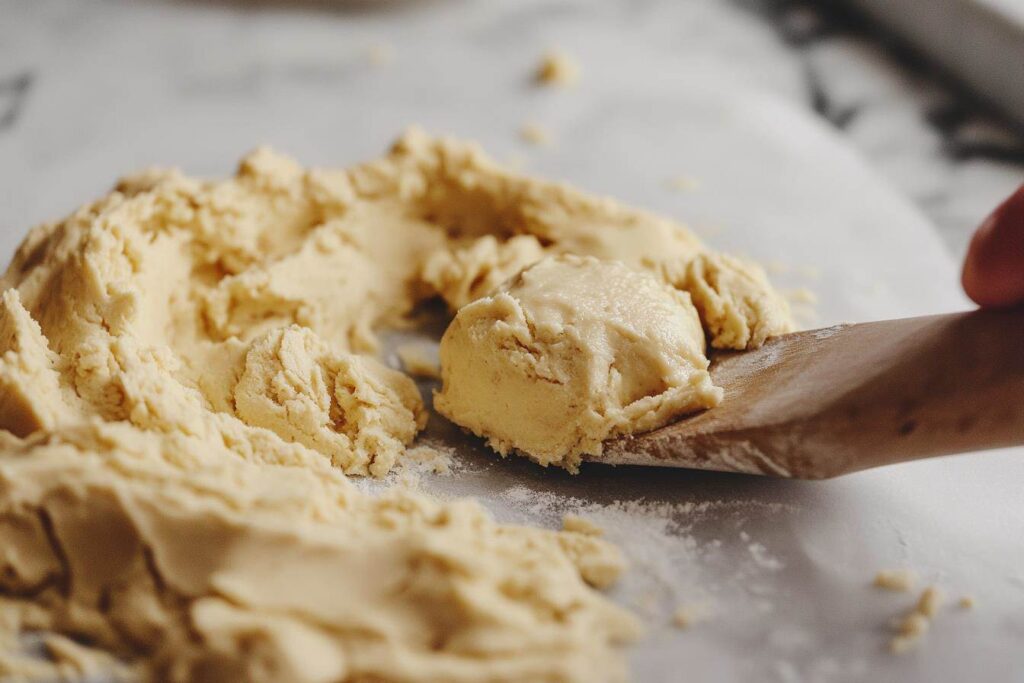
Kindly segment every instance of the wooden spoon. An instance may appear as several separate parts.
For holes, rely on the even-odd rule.
[[[711,378],[726,391],[721,405],[654,431],[608,442],[602,455],[590,459],[603,463],[679,467],[815,479],[921,458],[1024,444],[1024,310],[988,310],[830,327],[773,338],[758,350],[720,354],[712,361]]]

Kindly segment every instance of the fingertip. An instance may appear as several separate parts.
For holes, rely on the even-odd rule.
[[[961,280],[965,293],[981,307],[1002,307],[1024,302],[1024,185],[1023,185],[992,213],[972,237],[961,275]]]

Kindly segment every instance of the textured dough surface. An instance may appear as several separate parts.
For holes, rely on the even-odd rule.
[[[144,431],[130,425],[92,422],[8,447],[0,463],[0,584],[7,595],[32,596],[0,605],[0,621],[88,637],[91,643],[136,662],[139,673],[157,680],[330,682],[356,680],[422,681],[619,680],[625,676],[617,646],[637,637],[636,620],[589,586],[605,587],[623,571],[623,559],[610,544],[584,534],[497,525],[474,501],[439,502],[397,489],[373,497],[355,489],[338,470],[319,458],[306,467],[253,464],[202,436]],[[13,670],[16,661],[0,652],[0,672]]]
[[[503,455],[514,449],[543,465],[557,464],[576,471],[583,455],[599,455],[605,438],[655,428],[683,414],[717,405],[723,393],[711,383],[701,322],[688,294],[669,287],[652,275],[615,262],[568,255],[547,258],[528,268],[494,294],[461,308],[440,342],[443,388],[435,397],[435,408],[476,434],[487,438],[490,446]]]
[[[704,328],[753,332],[712,334],[713,344],[743,347],[788,324],[784,310],[756,304],[775,295],[765,281],[691,273],[687,264],[711,253],[690,233],[672,221],[497,168],[474,146],[412,131],[383,158],[344,170],[307,169],[264,148],[244,158],[233,178],[208,182],[160,169],[123,179],[110,194],[28,234],[0,283],[0,641],[9,645],[21,629],[48,629],[107,648],[158,680],[332,681],[381,679],[414,681],[615,680],[624,674],[621,645],[637,635],[634,619],[593,590],[613,583],[624,564],[612,545],[583,534],[497,525],[472,501],[437,502],[405,491],[374,496],[352,487],[345,475],[385,475],[425,425],[426,412],[412,380],[375,360],[376,331],[400,325],[419,302],[439,295],[455,310],[488,295],[519,270],[548,256],[578,254],[619,261],[677,287],[676,300],[692,293]],[[62,667],[90,668],[87,651],[55,635],[49,648]],[[685,350],[698,385],[703,333],[686,306]],[[637,429],[669,415],[656,406],[626,413],[621,429]],[[14,675],[22,664],[0,651],[0,672]]]

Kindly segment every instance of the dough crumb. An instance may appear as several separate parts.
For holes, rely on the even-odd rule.
[[[575,532],[591,536],[603,536],[604,532],[603,528],[590,520],[573,514],[563,515],[562,526],[563,531]]]
[[[395,352],[405,371],[412,376],[431,379],[440,379],[441,373],[436,348],[428,347],[421,343],[407,343],[396,347]]]
[[[957,603],[960,608],[965,610],[969,610],[974,608],[976,603],[974,597],[969,595],[965,595],[960,598]]]
[[[521,139],[530,144],[536,146],[548,146],[552,144],[553,139],[549,130],[539,124],[531,122],[527,122],[520,128],[520,135]]]
[[[921,594],[913,609],[896,623],[896,635],[890,640],[889,647],[891,652],[895,654],[901,654],[916,646],[929,629],[932,621],[940,609],[944,599],[942,592],[935,586],[929,586]]]
[[[394,59],[394,48],[390,43],[373,43],[367,50],[366,56],[369,63],[376,68],[390,64]]]
[[[898,633],[903,636],[910,637],[919,637],[928,631],[930,624],[930,620],[928,616],[917,611],[913,611],[905,616],[899,623],[897,627]]]
[[[580,67],[578,62],[572,57],[564,52],[555,50],[544,55],[535,71],[535,80],[542,85],[563,87],[575,85],[580,79]]]
[[[935,586],[930,586],[923,591],[917,604],[916,611],[929,618],[934,618],[944,602],[944,594]]]
[[[678,175],[668,179],[666,184],[668,189],[679,192],[690,192],[700,189],[701,183],[698,179],[691,176],[682,175]]]
[[[710,617],[710,610],[707,605],[702,603],[694,604],[680,605],[673,614],[672,622],[675,627],[681,629],[687,629],[699,622],[704,621]]]
[[[449,450],[443,450],[433,446],[424,444],[415,446],[407,450],[401,464],[404,469],[414,469],[418,470],[425,469],[435,474],[449,474],[451,470],[451,461],[453,453]]]
[[[917,577],[916,573],[909,569],[878,570],[873,582],[873,586],[883,589],[896,592],[907,592],[913,589],[917,581]]]
[[[901,654],[917,646],[930,627],[930,622],[927,617],[918,613],[910,613],[904,619],[900,621],[897,627],[898,634],[891,639],[889,644],[890,651],[894,654]]]

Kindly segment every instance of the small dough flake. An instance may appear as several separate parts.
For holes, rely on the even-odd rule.
[[[549,86],[559,86],[563,87],[575,85],[579,80],[581,71],[578,61],[571,56],[564,52],[555,50],[548,53],[543,56],[535,72],[535,78],[538,83]]]
[[[407,450],[401,465],[407,469],[421,470],[425,469],[435,474],[451,474],[452,451],[442,449],[429,445],[424,444],[415,446]]]
[[[917,646],[930,627],[930,620],[920,613],[912,612],[901,620],[897,628],[898,634],[891,639],[889,643],[890,651],[894,654],[902,654]]]
[[[670,178],[666,184],[669,189],[678,192],[689,192],[697,190],[702,186],[700,180],[694,177],[685,175],[678,175]]]
[[[944,595],[941,590],[934,586],[930,586],[923,591],[916,606],[916,611],[930,619],[935,617],[942,605],[945,599]]]
[[[553,141],[553,137],[549,129],[537,123],[530,122],[523,124],[520,130],[520,136],[523,141],[535,146],[549,146]]]
[[[382,42],[371,44],[367,50],[367,60],[372,66],[379,67],[385,66],[391,63],[394,59],[394,49],[391,44]]]
[[[890,651],[895,654],[901,654],[916,646],[928,631],[944,600],[942,592],[935,586],[930,586],[923,591],[913,609],[906,614],[896,625],[896,634],[889,642]]]
[[[907,592],[913,589],[917,581],[917,575],[913,570],[900,568],[900,569],[879,570],[874,577],[873,586],[895,592]]]
[[[672,622],[675,627],[681,629],[687,629],[699,622],[705,620],[710,616],[711,612],[707,605],[702,603],[681,605],[673,612]]]

